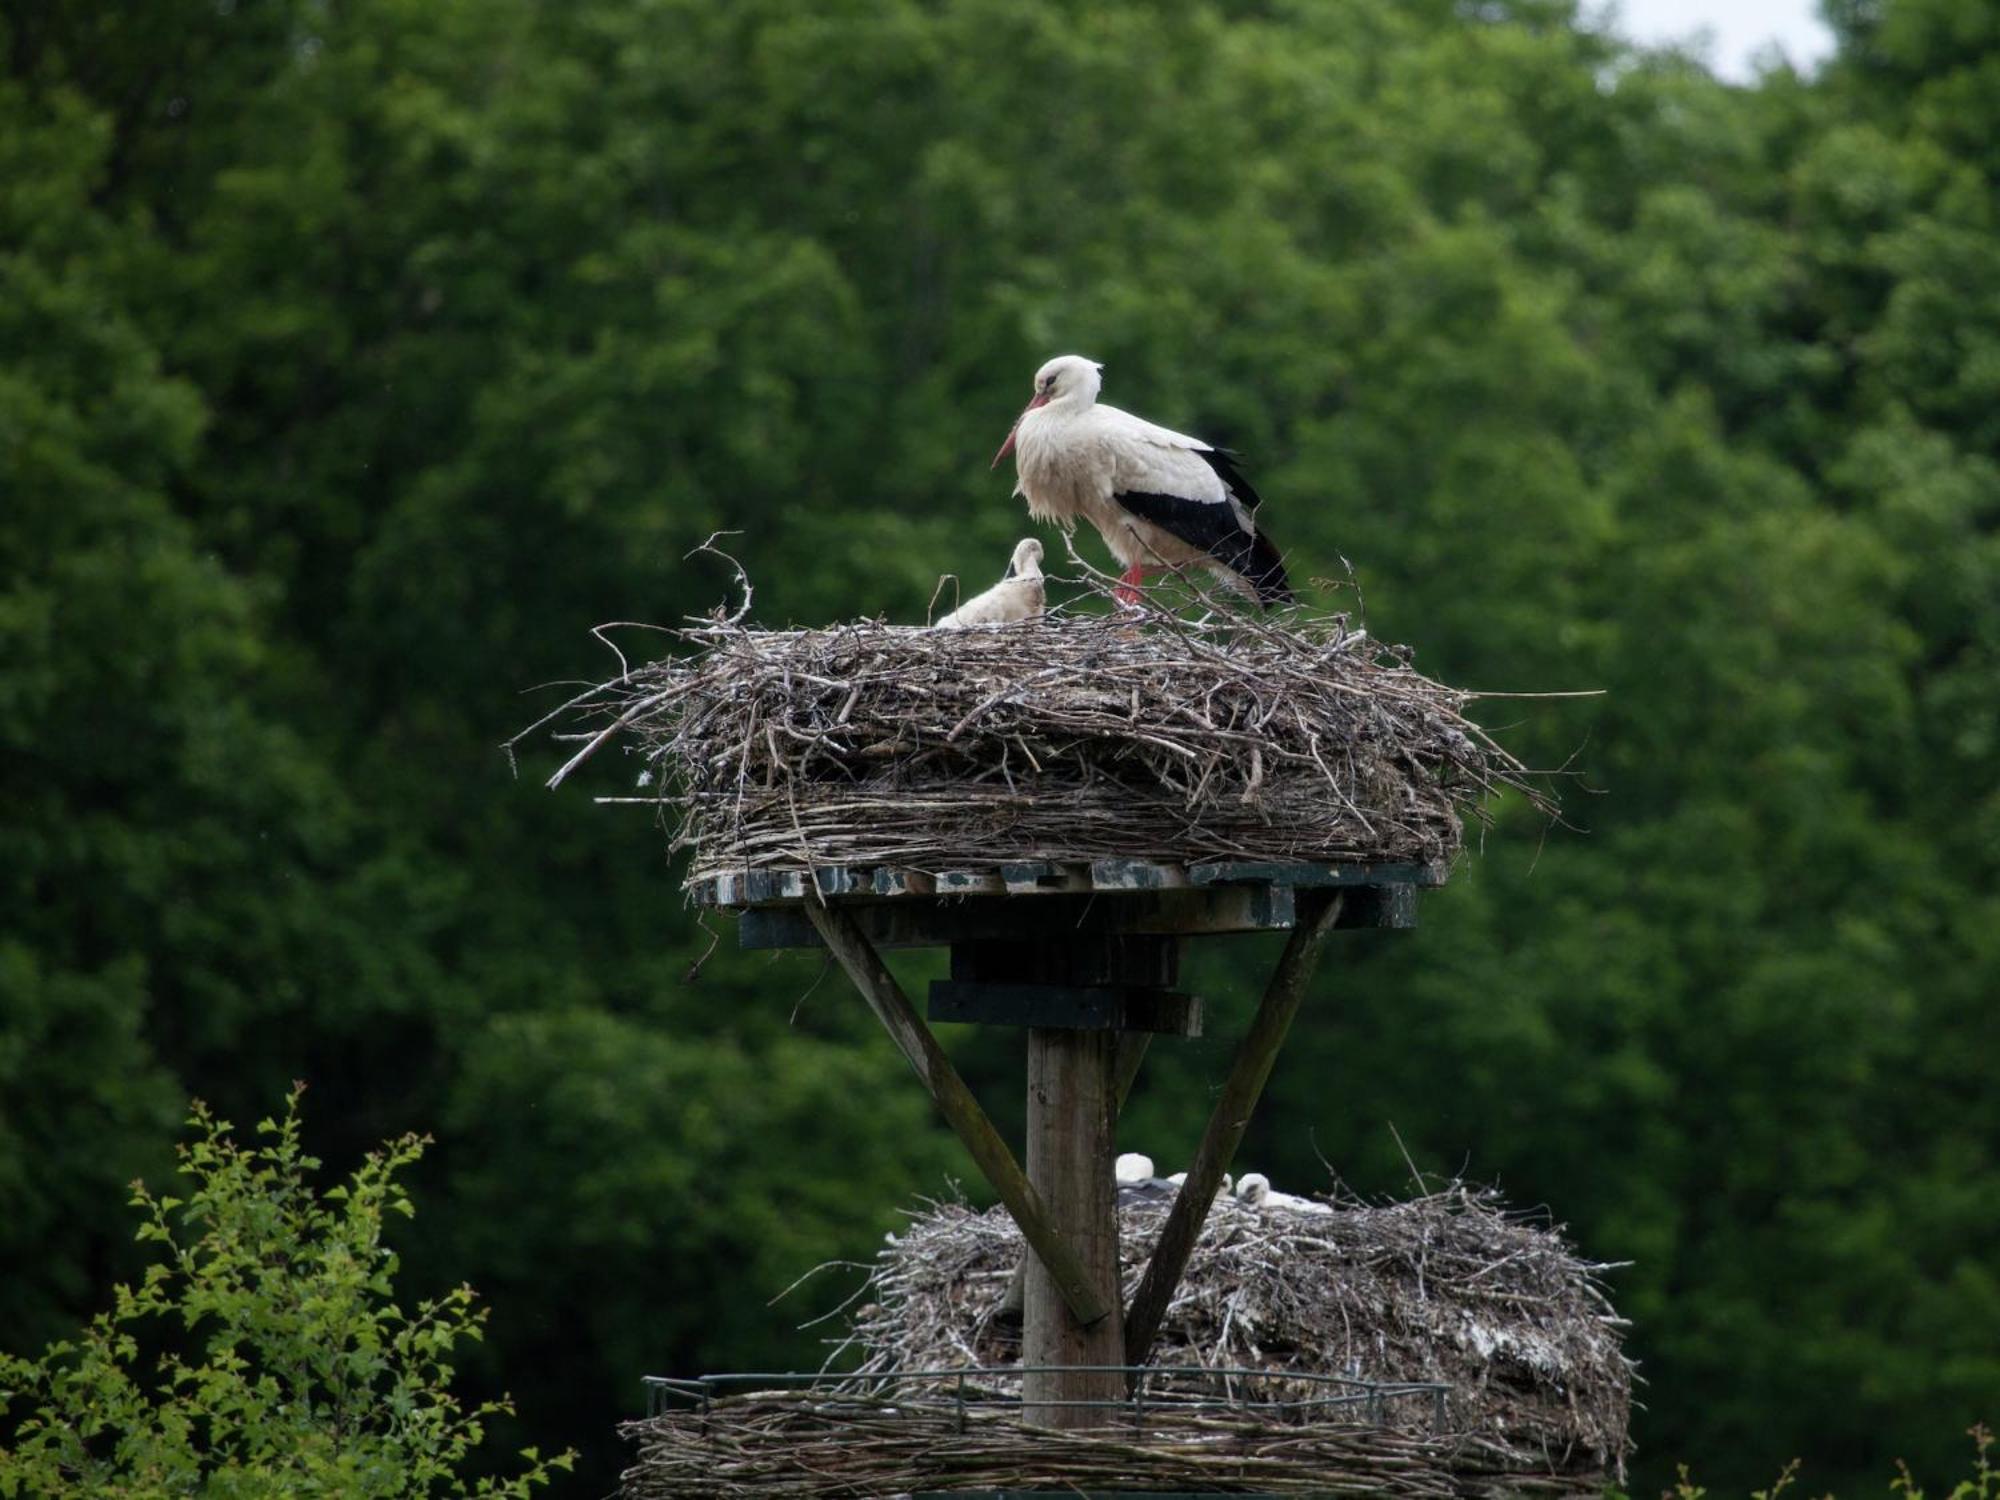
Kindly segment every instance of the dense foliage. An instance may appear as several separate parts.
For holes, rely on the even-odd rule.
[[[480,1338],[488,1313],[465,1286],[406,1310],[393,1299],[399,1258],[382,1240],[389,1216],[415,1213],[398,1176],[421,1157],[425,1141],[411,1134],[371,1153],[346,1181],[321,1191],[312,1178],[321,1163],[303,1150],[296,1086],[283,1116],[258,1123],[265,1144],[247,1148],[199,1102],[193,1110],[193,1140],[179,1149],[187,1198],[134,1189],[139,1242],[159,1247],[139,1283],[117,1285],[111,1309],[97,1313],[76,1339],[54,1343],[37,1361],[0,1353],[0,1418],[8,1419],[11,1439],[0,1442],[0,1495],[91,1497],[337,1495],[355,1500],[403,1500],[480,1494],[521,1500],[573,1463],[568,1453],[544,1462],[531,1447],[515,1478],[469,1481],[463,1470],[504,1400],[467,1404],[452,1392],[455,1349]]]
[[[1511,815],[1412,937],[1352,942],[1282,1065],[1252,1146],[1281,1186],[1310,1186],[1319,1152],[1364,1191],[1403,1185],[1391,1120],[1422,1167],[1490,1178],[1567,1220],[1590,1253],[1633,1260],[1618,1289],[1646,1375],[1641,1490],[1686,1459],[1718,1486],[1763,1477],[1798,1452],[1813,1486],[1955,1460],[1961,1432],[2000,1394],[2000,1011],[2000,12],[1983,0],[1829,0],[1842,49],[1821,75],[1726,88],[1684,59],[1636,54],[1580,24],[1570,0],[832,0],[154,0],[4,0],[0,42],[0,1346],[24,1352],[76,1325],[130,1262],[120,1184],[164,1171],[187,1096],[248,1119],[294,1075],[314,1082],[326,1154],[435,1128],[408,1259],[434,1283],[472,1278],[499,1308],[488,1349],[543,1445],[578,1444],[602,1480],[641,1372],[795,1364],[815,1356],[774,1293],[817,1259],[866,1253],[900,1201],[963,1168],[855,1003],[812,964],[705,950],[646,820],[514,782],[492,747],[531,712],[521,688],[598,669],[589,625],[703,609],[725,582],[690,546],[731,527],[767,622],[921,612],[939,573],[993,577],[1026,522],[986,463],[1042,357],[1070,348],[1106,361],[1109,398],[1243,448],[1300,580],[1355,571],[1372,625],[1442,676],[1482,688],[1608,690],[1588,703],[1490,706],[1524,754],[1580,769],[1572,834]],[[1127,1138],[1170,1163],[1191,1147],[1220,1044],[1157,1048]],[[1002,1113],[1020,1077],[1006,1038],[957,1038]],[[1226,1039],[1246,983],[1212,956],[1203,975]]]

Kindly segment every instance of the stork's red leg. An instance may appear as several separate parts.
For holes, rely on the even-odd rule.
[[[1125,570],[1114,587],[1114,596],[1120,604],[1128,607],[1137,606],[1141,599],[1137,586],[1143,582],[1148,570],[1141,565],[1135,564]]]

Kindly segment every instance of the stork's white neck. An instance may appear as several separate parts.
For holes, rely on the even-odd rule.
[[[1094,367],[1086,367],[1081,375],[1060,395],[1048,403],[1045,409],[1071,415],[1089,409],[1096,401],[1101,390],[1102,376]]]

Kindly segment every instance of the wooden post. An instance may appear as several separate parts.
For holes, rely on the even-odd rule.
[[[1338,894],[1318,891],[1302,893],[1296,924],[1217,1101],[1186,1178],[1170,1212],[1126,1318],[1126,1355],[1132,1366],[1144,1365],[1226,1169],[1235,1153],[1297,1011],[1327,935],[1337,920],[1343,899]]]
[[[1024,1417],[1031,1424],[1070,1429],[1105,1425],[1111,1416],[1105,1409],[1050,1403],[1121,1401],[1125,1395],[1122,1320],[1116,1310],[1120,1300],[1116,1193],[1112,1170],[1116,1092],[1114,1073],[1117,1032],[1033,1027],[1028,1041],[1027,1172],[1046,1203],[1056,1232],[1079,1253],[1092,1288],[1114,1308],[1113,1314],[1088,1325],[1074,1316],[1039,1256],[1026,1258],[1022,1359],[1023,1367],[1114,1367],[1029,1370],[1023,1377]]]
[[[1133,1086],[1152,1038],[1148,1032],[1117,1032],[1117,1051],[1114,1063],[1113,1108],[1114,1127]],[[1026,1277],[1033,1255],[1025,1251],[1015,1268],[995,1314],[996,1318],[1006,1321],[1020,1321],[1024,1317]],[[1114,1207],[1116,1191],[1114,1182]]]
[[[1008,1209],[1051,1278],[1055,1290],[1080,1326],[1106,1321],[1116,1325],[1119,1302],[1114,1245],[1113,1276],[1108,1297],[1100,1275],[1090,1270],[1056,1225],[1042,1195],[1030,1181],[929,1030],[850,915],[836,907],[809,901],[804,909],[823,940],[908,1061]],[[1109,1182],[1109,1157],[1104,1168]]]

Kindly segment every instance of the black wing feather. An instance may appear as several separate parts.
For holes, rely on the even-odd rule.
[[[1112,497],[1124,508],[1198,548],[1251,583],[1263,604],[1291,602],[1293,596],[1279,553],[1263,534],[1247,532],[1239,525],[1233,507],[1224,502],[1190,500],[1183,497],[1128,490]]]
[[[1225,486],[1248,510],[1253,511],[1261,504],[1261,498],[1243,475],[1236,463],[1237,455],[1231,450],[1220,448],[1195,449],[1196,456],[1205,461]]]

